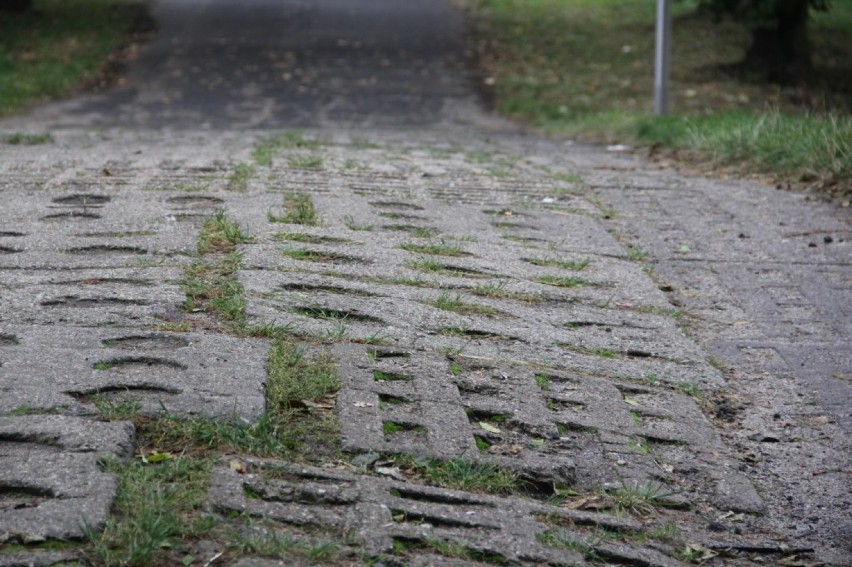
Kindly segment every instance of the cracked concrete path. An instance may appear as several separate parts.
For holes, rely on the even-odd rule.
[[[142,413],[255,423],[266,411],[267,339],[242,337],[187,303],[185,276],[197,260],[200,224],[220,208],[253,238],[238,247],[246,324],[287,329],[300,341],[333,356],[341,386],[329,410],[339,417],[338,454],[293,462],[240,455],[214,463],[206,512],[227,523],[240,516],[241,537],[286,537],[311,545],[332,541],[337,551],[319,562],[338,564],[552,564],[679,565],[699,556],[716,565],[846,565],[850,556],[850,272],[848,212],[750,182],[711,180],[651,169],[637,157],[526,134],[479,109],[464,62],[461,19],[448,7],[436,2],[289,2],[237,4],[209,1],[154,3],[161,31],[116,90],[48,105],[0,124],[1,133],[52,130],[54,143],[35,146],[0,145],[0,542],[0,565],[98,563],[75,546],[50,546],[56,539],[82,540],[88,526],[103,526],[118,484],[100,463],[133,458],[135,438],[131,421],[109,421],[107,409],[130,403]],[[498,496],[429,481],[394,463],[401,456],[497,466],[523,480],[526,492]],[[211,537],[175,544],[184,556],[241,566],[307,563],[311,557],[240,552],[232,539]],[[285,219],[286,195],[308,195],[322,219],[315,227]],[[302,135],[282,134],[281,127],[307,127]]]

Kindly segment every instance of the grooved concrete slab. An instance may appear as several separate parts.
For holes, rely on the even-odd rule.
[[[33,409],[60,409],[65,412],[86,413],[93,411],[92,400],[138,402],[144,412],[155,413],[165,410],[173,414],[207,415],[257,420],[264,411],[263,389],[267,343],[261,340],[248,340],[208,333],[174,333],[154,332],[138,329],[92,329],[59,326],[11,327],[4,328],[5,345],[0,349],[0,412],[8,412],[25,407]]]
[[[270,518],[282,523],[346,531],[371,555],[394,552],[394,542],[404,542],[409,545],[437,540],[450,542],[485,555],[500,557],[511,563],[565,563],[575,565],[587,565],[583,555],[576,551],[552,547],[538,542],[536,537],[558,525],[594,526],[600,529],[637,530],[642,525],[632,520],[599,514],[567,510],[532,501],[476,495],[465,492],[427,487],[391,480],[276,461],[246,459],[243,473],[236,472],[226,464],[214,468],[211,490],[212,505],[225,512],[238,512],[254,517]],[[600,544],[600,552],[615,561],[659,567],[673,567],[681,563],[653,550],[617,543]],[[562,535],[582,541],[584,534],[568,530]],[[428,556],[420,559],[428,564]]]
[[[134,427],[126,422],[97,422],[66,416],[32,415],[17,417],[0,417],[0,542],[36,543],[48,539],[78,539],[84,537],[86,525],[98,529],[105,521],[117,489],[116,478],[101,469],[99,463],[103,458],[123,459],[133,453]]]

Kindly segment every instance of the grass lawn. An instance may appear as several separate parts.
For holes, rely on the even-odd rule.
[[[85,84],[93,85],[102,73],[109,58],[129,44],[134,30],[139,28],[142,4],[132,0],[34,0],[32,9],[23,13],[0,12],[0,116],[8,115],[26,104],[47,99],[68,93]]]
[[[528,121],[545,131],[600,142],[638,144],[654,147],[656,154],[734,171],[770,174],[781,182],[818,187],[847,196],[852,188],[852,48],[852,2],[835,2],[831,14],[814,14],[810,28],[816,75],[806,86],[787,88],[765,84],[733,67],[742,57],[749,39],[745,28],[731,21],[716,23],[708,16],[696,13],[694,0],[674,2],[672,88],[671,95],[672,116],[661,119],[652,116],[655,0],[459,0],[469,13],[480,60],[498,112]]]

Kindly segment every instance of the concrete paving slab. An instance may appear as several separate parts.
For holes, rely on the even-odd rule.
[[[23,408],[81,413],[93,412],[92,399],[137,402],[146,413],[168,412],[177,415],[200,415],[238,418],[249,421],[257,420],[264,412],[263,389],[267,343],[262,340],[249,340],[207,333],[166,333],[124,329],[35,326],[8,327],[3,330],[8,342],[2,347],[0,373],[0,412],[9,412]]]
[[[87,526],[97,529],[106,521],[117,487],[116,478],[101,469],[99,461],[106,458],[125,459],[133,452],[134,432],[133,425],[126,422],[106,423],[59,415],[31,415],[16,417],[0,417],[0,533],[0,543],[14,542],[31,544],[51,540],[83,539]]]

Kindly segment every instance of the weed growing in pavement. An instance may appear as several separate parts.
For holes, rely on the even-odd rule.
[[[209,532],[215,525],[214,517],[203,514],[201,510],[207,498],[206,492],[210,469],[210,461],[164,454],[164,459],[155,463],[139,459],[124,463],[108,460],[104,465],[106,470],[116,475],[119,485],[112,516],[108,519],[102,531],[98,532],[92,527],[86,528],[91,555],[104,565],[146,566],[162,561],[174,544],[188,538],[197,538]]]
[[[647,536],[653,539],[664,541],[671,541],[678,537],[681,531],[677,524],[673,522],[665,522],[667,523],[655,525],[646,532]]]
[[[477,271],[445,264],[428,257],[422,257],[415,260],[406,261],[405,266],[411,269],[425,272],[451,276],[455,277],[478,278],[486,277],[486,275]]]
[[[581,271],[590,265],[591,259],[587,257],[579,260],[562,260],[550,257],[544,257],[542,258],[529,258],[525,260],[530,263],[537,266],[554,267],[558,267],[566,270]]]
[[[362,223],[358,223],[352,215],[345,215],[344,220],[345,226],[351,230],[358,231],[370,231],[374,230],[374,225],[370,224]]]
[[[216,313],[221,319],[237,328],[244,326],[245,320],[245,304],[244,289],[237,279],[237,273],[243,257],[237,253],[232,253],[225,256],[215,255],[211,261],[194,263],[185,269],[184,277],[181,281],[181,285],[187,297],[186,310],[190,312],[200,310]]]
[[[321,400],[333,395],[339,387],[339,382],[331,354],[326,351],[309,358],[304,348],[289,341],[277,340],[273,342],[267,367],[267,382],[266,387],[268,403],[268,410],[274,413],[285,414],[304,406],[304,400]]]
[[[312,149],[320,147],[325,144],[322,141],[306,139],[301,132],[295,131],[290,131],[282,135],[267,138],[258,142],[255,146],[252,154],[252,158],[258,165],[265,166],[271,166],[274,158],[281,150],[294,148],[305,149]]]
[[[713,356],[708,356],[706,359],[707,363],[718,370],[722,372],[727,372],[728,370],[727,365],[717,358]]]
[[[329,262],[335,259],[335,255],[321,251],[305,248],[301,248],[289,247],[281,250],[281,253],[286,256],[295,260],[314,262]]]
[[[658,375],[653,373],[649,373],[643,377],[643,381],[650,385],[655,386],[660,385],[661,381]]]
[[[621,357],[621,353],[613,349],[602,347],[591,348],[578,345],[566,344],[559,345],[563,348],[584,354],[595,356],[602,358],[617,358]]]
[[[319,169],[323,167],[324,163],[322,156],[312,155],[308,156],[294,156],[288,159],[288,166],[295,169]]]
[[[573,551],[581,553],[586,560],[597,562],[603,559],[596,553],[594,543],[589,541],[578,539],[576,534],[572,534],[558,528],[550,528],[544,532],[537,534],[536,539],[542,544],[546,546],[558,549]]]
[[[536,383],[541,390],[547,390],[550,388],[550,384],[551,380],[547,375],[541,374],[535,374],[535,379]]]
[[[403,285],[411,287],[426,288],[439,288],[442,286],[440,282],[432,280],[426,280],[419,276],[414,278],[398,276],[375,276],[369,278],[369,281],[387,285]]]
[[[380,330],[365,337],[360,337],[352,338],[351,342],[371,345],[380,346],[387,346],[393,344],[393,341],[390,336],[384,335]]]
[[[303,193],[291,193],[283,196],[283,207],[281,215],[277,215],[270,211],[267,214],[268,221],[273,222],[314,226],[318,226],[321,221],[320,216],[315,207],[310,195]]]
[[[651,448],[646,439],[642,437],[634,437],[628,441],[627,446],[636,452],[643,455],[647,455],[651,453]]]
[[[288,535],[280,535],[273,532],[265,530],[261,532],[255,530],[253,533],[247,534],[236,531],[230,535],[231,544],[231,548],[241,556],[250,555],[256,555],[268,557],[279,557],[283,556],[287,553],[299,550],[301,546],[298,540]]]
[[[89,400],[96,408],[101,418],[108,420],[129,420],[140,414],[142,410],[142,404],[135,400],[112,400],[103,396],[95,395]]]
[[[677,384],[676,389],[681,392],[694,398],[700,398],[704,396],[704,395],[699,386],[694,383],[685,381]]]
[[[454,294],[445,291],[435,298],[427,303],[439,309],[454,311],[460,313],[493,316],[499,312],[493,307],[464,302],[462,298],[459,294]]]
[[[383,421],[383,433],[388,436],[403,432],[410,431],[418,433],[426,433],[426,428],[420,425],[407,424],[390,421]]]
[[[504,565],[510,563],[506,557],[498,553],[474,549],[457,542],[435,538],[410,538],[398,536],[393,538],[393,554],[398,555],[403,555],[407,553],[422,550],[448,558],[460,559],[470,563],[482,563],[496,565]]]
[[[248,181],[256,175],[256,171],[252,165],[244,163],[238,163],[234,168],[234,170],[227,180],[227,186],[229,190],[231,190],[243,192],[247,190]]]
[[[395,458],[395,462],[403,472],[410,476],[424,480],[432,484],[448,488],[493,494],[510,494],[522,491],[525,485],[516,473],[493,463],[477,461],[460,458],[445,460],[422,458],[417,458],[410,455],[402,455]]]
[[[304,233],[284,232],[280,232],[272,234],[273,240],[284,241],[289,241],[312,244],[336,244],[349,242],[348,240],[341,238],[308,234]]]
[[[628,258],[634,261],[641,262],[648,261],[649,257],[642,247],[636,244],[628,244],[627,247]]]
[[[400,244],[400,248],[409,252],[420,254],[448,256],[455,257],[470,255],[466,252],[459,245],[442,239],[440,242],[431,242],[427,244],[405,243]]]
[[[438,235],[439,231],[435,229],[427,227],[416,227],[408,231],[409,235],[413,237],[420,238],[425,238],[430,239]]]
[[[485,284],[480,284],[468,290],[471,293],[478,296],[499,299],[508,299],[520,301],[528,303],[537,303],[543,300],[542,296],[538,294],[532,293],[515,292],[506,289],[506,280],[499,281]]]
[[[237,223],[226,218],[224,208],[218,208],[212,217],[205,220],[200,233],[197,247],[199,254],[220,253],[232,253],[237,244],[250,243],[254,240],[243,232]]]
[[[593,286],[598,285],[593,282],[581,278],[550,276],[543,276],[536,278],[536,282],[557,287],[569,288],[585,286]]]
[[[11,145],[39,145],[51,143],[55,141],[53,137],[50,133],[40,134],[35,134],[15,133],[4,138],[4,142]]]
[[[669,490],[661,483],[649,480],[640,485],[637,480],[630,484],[622,481],[620,487],[614,490],[604,491],[605,495],[612,500],[619,509],[629,514],[643,517],[654,515],[657,508],[666,507],[671,507],[675,505],[669,498],[678,494],[676,491]]]

